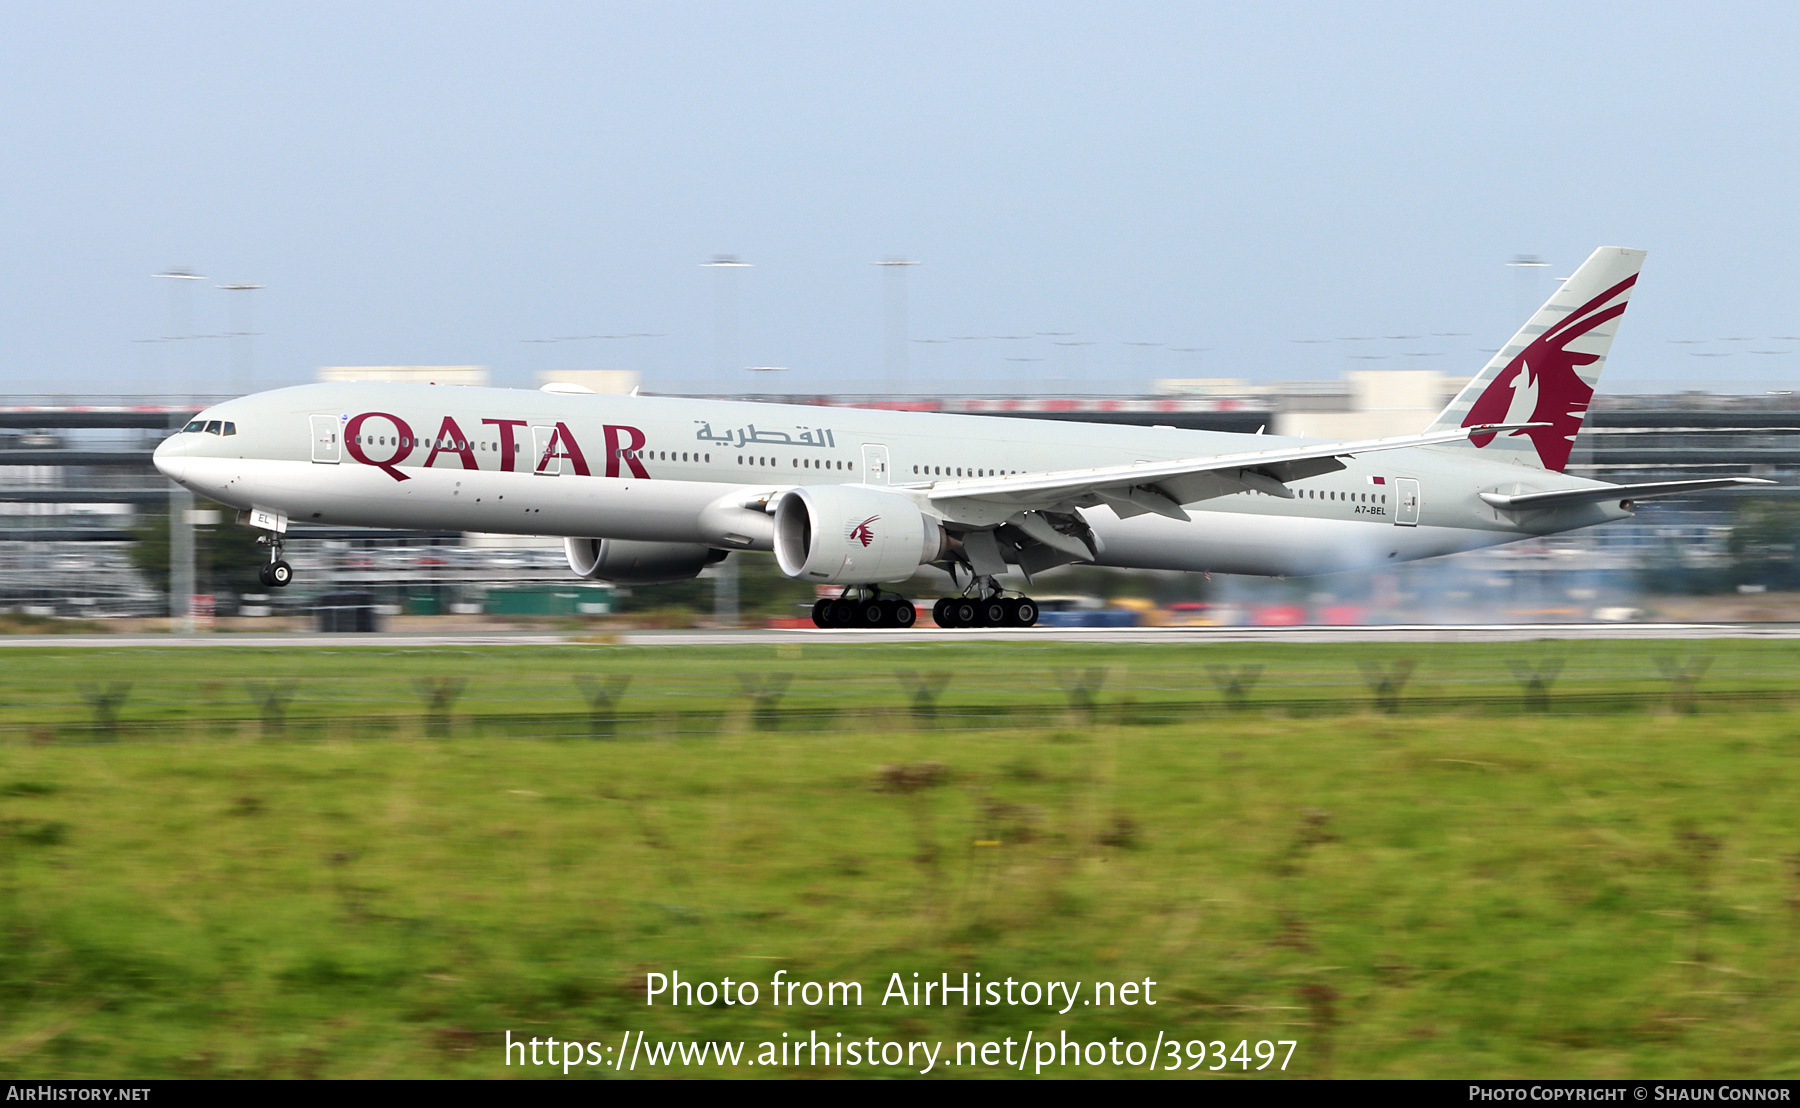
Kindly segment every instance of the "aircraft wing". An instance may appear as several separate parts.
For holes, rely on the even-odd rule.
[[[967,479],[936,483],[925,490],[926,498],[952,518],[992,516],[995,510],[1025,512],[1107,504],[1122,518],[1150,512],[1185,521],[1190,518],[1181,505],[1249,489],[1282,498],[1295,498],[1286,483],[1345,469],[1339,459],[1374,452],[1455,442],[1477,434],[1493,434],[1543,425],[1538,423],[1481,425],[1414,435],[1308,445],[1206,457],[1078,470]]]
[[[1479,493],[1480,500],[1503,510],[1521,510],[1546,509],[1612,500],[1636,500],[1737,486],[1772,485],[1774,481],[1745,477],[1732,477],[1605,486],[1518,494]]]

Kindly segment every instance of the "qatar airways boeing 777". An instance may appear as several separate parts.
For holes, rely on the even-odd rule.
[[[1643,498],[1766,481],[1737,477],[1617,486],[1564,473],[1571,450],[1645,255],[1636,249],[1599,248],[1421,434],[1348,442],[1231,433],[684,398],[600,395],[556,384],[539,391],[383,383],[314,384],[260,393],[209,407],[156,449],[156,467],[189,490],[235,508],[270,548],[262,580],[281,587],[293,578],[281,544],[290,522],[561,536],[574,574],[623,584],[687,580],[738,550],[771,551],[788,576],[843,591],[813,609],[820,626],[910,627],[917,617],[911,601],[880,590],[930,565],[948,571],[957,594],[937,601],[933,618],[945,626],[1031,626],[1037,605],[1000,582],[1068,564],[1289,576],[1329,573],[1445,555],[1625,518]]]

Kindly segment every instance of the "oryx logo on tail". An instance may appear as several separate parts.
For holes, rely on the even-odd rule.
[[[1540,424],[1512,432],[1471,434],[1467,441],[1446,449],[1484,451],[1490,459],[1559,472],[1564,471],[1645,257],[1643,250],[1605,246],[1597,248],[1458,393],[1428,428],[1433,432],[1475,428],[1484,424]]]
[[[857,542],[867,549],[875,539],[870,525],[879,520],[881,516],[877,515],[869,517],[861,522],[847,527],[846,532],[846,542]]]
[[[1599,361],[1605,355],[1568,349],[1571,343],[1625,313],[1627,295],[1637,279],[1635,273],[1574,309],[1568,316],[1536,337],[1491,381],[1463,418],[1464,428],[1487,423],[1541,423],[1547,425],[1510,432],[1509,436],[1528,436],[1546,469],[1563,471],[1595,389],[1576,370]],[[1470,442],[1477,447],[1486,447],[1497,435],[1471,435]]]

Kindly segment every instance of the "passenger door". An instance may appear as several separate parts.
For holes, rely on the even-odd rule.
[[[557,432],[554,426],[532,426],[533,448],[533,472],[540,475],[560,475],[562,460],[560,456],[546,457],[551,451]]]
[[[336,464],[340,462],[342,446],[341,422],[338,416],[325,414],[315,414],[310,417],[312,443],[311,448],[311,460],[316,463]]]
[[[862,448],[864,476],[863,481],[869,484],[887,485],[888,481],[889,458],[887,446],[878,444],[864,444]]]
[[[1396,481],[1397,503],[1394,524],[1402,526],[1417,526],[1420,515],[1420,483],[1417,479],[1399,478]]]

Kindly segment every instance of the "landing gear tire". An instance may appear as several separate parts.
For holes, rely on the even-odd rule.
[[[269,561],[258,567],[258,579],[265,587],[282,588],[290,584],[293,578],[292,566],[282,558],[283,550],[283,535],[273,532],[268,532],[257,538],[257,544],[268,549]]]
[[[947,628],[990,627],[1032,627],[1038,622],[1040,610],[1036,602],[1028,597],[1009,597],[991,596],[984,599],[949,597],[938,600],[933,607],[933,617],[938,626]]]
[[[903,597],[882,594],[878,589],[870,589],[867,594],[856,596],[847,594],[836,598],[823,598],[815,601],[811,614],[814,625],[824,629],[855,630],[862,629],[877,630],[889,628],[905,629],[914,625],[919,617],[916,607]],[[939,600],[937,611],[941,612],[948,600]],[[939,624],[947,626],[946,616],[939,615]]]

